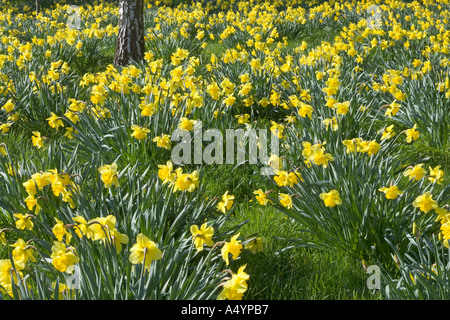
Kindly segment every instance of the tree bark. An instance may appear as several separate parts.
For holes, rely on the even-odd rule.
[[[144,29],[144,0],[119,0],[119,24],[114,61],[114,66],[123,66],[127,65],[132,61],[138,62],[143,61],[145,52]]]
[[[40,0],[36,0],[36,15],[38,15],[40,11]]]

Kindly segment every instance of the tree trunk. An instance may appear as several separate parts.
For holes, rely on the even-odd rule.
[[[116,49],[114,61],[114,66],[123,66],[127,65],[132,61],[141,62],[144,58],[145,49],[144,32],[144,0],[119,0],[119,26],[116,45]]]
[[[40,11],[40,0],[36,0],[36,15],[38,15]]]

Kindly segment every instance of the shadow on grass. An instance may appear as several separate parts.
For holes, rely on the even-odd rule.
[[[235,210],[235,220],[240,221],[251,219],[239,231],[241,235],[247,239],[257,236],[266,238],[266,243],[263,251],[253,254],[248,250],[243,250],[239,260],[231,262],[231,269],[236,270],[242,265],[247,264],[245,271],[250,275],[248,293],[243,297],[247,300],[352,300],[380,299],[380,294],[373,294],[367,287],[367,280],[370,275],[365,273],[360,261],[353,259],[344,253],[332,250],[302,247],[287,248],[294,244],[288,239],[296,239],[301,238],[300,226],[271,207],[262,206],[256,204],[242,204]]]
[[[377,299],[380,295],[373,295],[367,287],[366,282],[369,275],[365,274],[362,265],[340,253],[324,250],[300,248],[294,248],[278,254],[269,249],[265,252],[252,254],[247,250],[242,256],[241,264],[247,263],[246,271],[250,275],[249,290],[246,296],[246,300],[353,300]],[[272,239],[268,241],[277,241]]]

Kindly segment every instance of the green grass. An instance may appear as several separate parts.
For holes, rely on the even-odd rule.
[[[225,48],[222,43],[218,43],[220,42],[216,40],[214,41],[207,42],[207,44],[205,48],[204,48],[202,52],[202,56],[209,61],[211,54],[215,54],[216,56],[220,56],[221,54],[225,52]]]
[[[238,221],[249,220],[240,230],[241,234],[247,237],[262,236],[267,240],[264,251],[254,254],[247,250],[243,252],[238,265],[247,264],[246,271],[250,274],[249,289],[245,299],[256,300],[260,299],[279,300],[285,300],[330,299],[334,300],[345,299],[371,299],[378,298],[377,294],[373,295],[367,288],[366,282],[369,275],[365,273],[361,263],[340,252],[314,248],[296,247],[290,247],[296,244],[291,240],[300,237],[300,226],[277,211],[273,208],[247,202],[238,206],[233,217]]]
[[[113,64],[114,57],[115,53],[115,47],[112,47],[106,50],[101,50],[98,52],[93,52],[89,57],[83,56],[76,58],[71,66],[72,66],[76,69],[79,76],[82,77],[83,75],[88,73],[93,74],[100,72],[103,72],[108,65]]]
[[[308,48],[313,48],[319,45],[323,42],[332,42],[336,36],[338,36],[341,30],[332,29],[328,28],[318,29],[313,33],[297,39],[290,40],[286,49],[287,50],[292,49],[301,45],[304,40],[308,44]]]

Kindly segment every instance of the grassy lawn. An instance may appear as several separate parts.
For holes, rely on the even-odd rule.
[[[325,249],[296,247],[294,239],[300,238],[300,226],[271,208],[249,203],[239,206],[235,212],[235,219],[239,221],[250,220],[242,229],[242,233],[249,236],[256,234],[265,237],[267,242],[263,252],[253,254],[247,253],[242,256],[242,263],[248,263],[248,271],[251,276],[252,285],[248,294],[248,299],[280,299],[284,300],[309,299],[373,299],[378,297],[367,289],[366,282],[368,275],[364,273],[361,263],[343,253]]]

